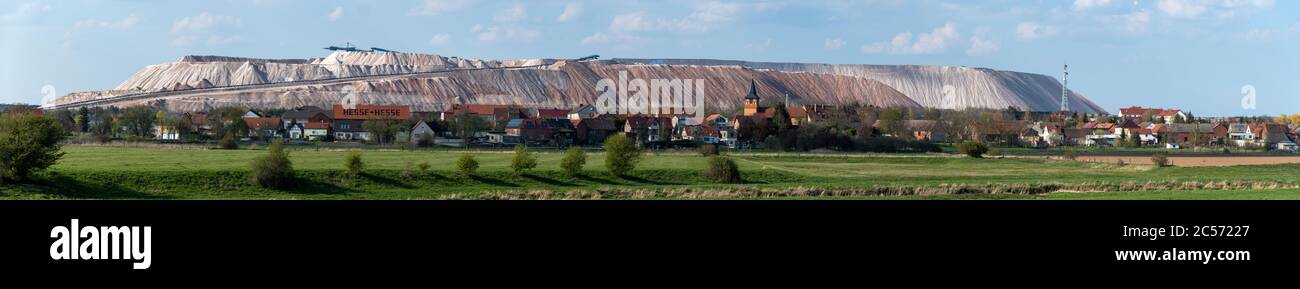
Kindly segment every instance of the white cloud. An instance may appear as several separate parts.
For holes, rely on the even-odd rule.
[[[422,5],[414,9],[412,13],[416,15],[432,16],[461,10],[473,4],[473,2],[469,0],[424,0]]]
[[[1163,13],[1170,16],[1186,18],[1196,18],[1209,9],[1204,1],[1165,0],[1160,0],[1157,5],[1158,10]]]
[[[993,40],[987,38],[983,35],[978,34],[971,37],[970,40],[971,44],[966,53],[972,56],[979,56],[988,55],[1000,51],[1001,47],[1000,44]]]
[[[1151,12],[1144,10],[1125,15],[1121,17],[1123,20],[1123,24],[1122,29],[1127,32],[1134,33],[1143,33],[1147,31],[1151,18]]]
[[[437,34],[432,37],[429,42],[430,45],[439,46],[444,45],[450,42],[450,35],[446,34]]]
[[[477,37],[481,42],[495,42],[500,41],[521,42],[526,43],[536,41],[541,37],[541,33],[536,30],[529,29],[511,26],[498,26],[494,25],[485,27],[481,25],[477,25],[471,30],[478,34]]]
[[[584,8],[583,4],[579,2],[571,2],[566,5],[564,11],[557,17],[557,21],[562,22],[568,22],[580,17],[583,12]]]
[[[513,22],[523,20],[527,17],[527,10],[525,5],[521,3],[516,3],[511,6],[497,13],[494,17],[494,21],[501,22]]]
[[[824,49],[828,51],[841,49],[847,44],[843,39],[839,38],[835,38],[833,39],[826,39],[824,43]]]
[[[0,22],[14,22],[25,21],[34,18],[39,14],[47,12],[53,9],[51,5],[39,2],[28,2],[20,5],[11,12],[0,15]]]
[[[714,1],[710,1],[710,2],[698,3],[692,14],[687,17],[689,19],[704,22],[711,22],[728,21],[732,20],[741,8],[739,4],[729,3],[725,3]]]
[[[336,21],[343,17],[344,15],[344,11],[343,7],[339,6],[341,7],[336,7],[332,12],[327,15],[327,18],[331,21]]]
[[[230,25],[237,26],[242,24],[242,20],[236,17],[211,14],[207,12],[203,12],[196,16],[183,18],[175,21],[172,28],[172,33],[193,32],[200,32],[217,25]]]
[[[905,32],[897,34],[892,40],[887,43],[874,43],[865,45],[860,49],[864,53],[881,53],[886,51],[896,54],[932,54],[944,52],[949,44],[960,39],[960,35],[954,23],[946,23],[945,25],[934,29],[928,33],[921,33],[914,36],[912,32]]]
[[[693,7],[691,13],[681,18],[648,18],[645,12],[635,12],[617,15],[609,26],[609,30],[617,32],[626,31],[667,31],[700,33],[710,31],[715,24],[728,22],[736,19],[743,7],[739,4],[712,1],[698,3]]]
[[[1075,0],[1072,7],[1076,11],[1083,11],[1100,8],[1107,7],[1116,2],[1112,0]]]
[[[95,28],[118,29],[129,29],[134,27],[139,23],[140,18],[134,14],[131,14],[121,20],[113,21],[102,21],[95,19],[89,19],[78,21],[73,25],[77,28]]]
[[[1045,25],[1035,22],[1023,22],[1017,25],[1016,30],[1017,39],[1024,41],[1030,41],[1053,36],[1058,33],[1058,29],[1053,26]]]
[[[634,12],[615,16],[611,22],[608,28],[611,31],[619,32],[622,31],[636,31],[651,30],[653,25],[645,20],[644,12]]]
[[[1159,0],[1157,3],[1157,10],[1166,15],[1179,18],[1198,18],[1208,15],[1220,18],[1231,18],[1243,11],[1255,9],[1265,9],[1272,8],[1276,1],[1274,0]]]

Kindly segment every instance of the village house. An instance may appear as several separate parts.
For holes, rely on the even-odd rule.
[[[620,131],[616,126],[613,120],[602,117],[599,118],[588,118],[571,121],[575,128],[575,134],[574,143],[581,145],[601,145],[607,137]]]
[[[1289,147],[1294,146],[1293,138],[1289,135],[1290,129],[1281,124],[1271,124],[1257,124],[1259,134],[1257,138],[1263,146],[1272,149],[1278,149],[1281,147]]]
[[[243,119],[248,127],[251,136],[267,139],[282,138],[284,137],[284,128],[282,127],[281,118],[277,117],[252,117]]]
[[[358,105],[346,107],[342,105],[335,105],[332,112],[334,135],[336,141],[371,141],[371,135],[364,127],[365,121],[406,121],[412,117],[412,112],[409,106],[387,105]]]
[[[673,124],[673,119],[668,117],[662,117],[642,115],[634,115],[626,118],[623,132],[627,134],[642,145],[649,143],[670,141],[672,136]]]
[[[1065,145],[1065,138],[1061,128],[1057,125],[1052,123],[1038,122],[1030,127],[1039,133],[1038,139],[1043,142],[1047,146],[1060,146]]]
[[[335,141],[367,141],[370,139],[369,132],[365,130],[363,126],[364,122],[360,120],[336,119],[332,126]]]
[[[305,126],[309,123],[329,123],[333,121],[332,117],[321,108],[312,106],[306,106],[284,112],[281,117],[284,127],[288,130],[289,138],[294,139],[306,139],[308,138],[305,132]]]
[[[1255,140],[1256,134],[1252,130],[1252,125],[1245,123],[1233,123],[1229,125],[1228,136],[1228,140],[1234,145],[1240,147],[1245,147],[1257,144]]]
[[[569,110],[561,109],[529,109],[529,116],[534,118],[545,119],[569,119]]]
[[[436,137],[436,132],[426,121],[420,120],[422,121],[417,121],[415,125],[411,128],[410,137],[410,144],[419,144],[423,140],[432,140]]]
[[[918,141],[939,142],[947,142],[947,132],[937,121],[931,120],[903,120],[901,126],[912,134],[909,136]]]
[[[528,111],[521,107],[510,105],[465,104],[455,104],[449,109],[440,113],[440,120],[447,121],[454,120],[458,114],[465,113],[479,117],[489,122],[495,124],[508,121],[514,119],[521,119],[529,116]]]
[[[314,141],[322,141],[327,139],[330,134],[331,123],[324,123],[312,122],[310,123],[301,124],[302,128],[302,135],[303,139]]]
[[[601,116],[597,108],[591,105],[583,104],[569,111],[568,118],[572,121],[577,121],[587,119],[593,119]]]
[[[552,119],[531,118],[527,119],[513,119],[508,122],[505,128],[506,135],[510,136],[517,137],[525,144],[540,145],[566,146],[572,144],[575,133],[575,129],[570,121],[566,119]]]
[[[1122,118],[1140,121],[1149,121],[1148,117],[1154,117],[1164,121],[1162,123],[1174,123],[1176,119],[1188,120],[1188,115],[1182,111],[1177,109],[1144,108],[1135,106],[1135,107],[1124,108],[1120,109]]]
[[[1216,143],[1225,138],[1228,133],[1228,128],[1222,125],[1214,124],[1164,124],[1157,125],[1155,130],[1163,142],[1168,144],[1189,145]]]

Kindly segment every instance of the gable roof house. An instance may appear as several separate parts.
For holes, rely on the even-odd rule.
[[[901,124],[903,128],[911,133],[911,137],[918,141],[939,142],[943,142],[947,141],[947,132],[937,121],[931,120],[903,120]]]
[[[1126,119],[1143,121],[1147,121],[1150,119],[1144,119],[1148,116],[1158,118],[1164,121],[1164,123],[1173,123],[1174,119],[1180,117],[1185,120],[1188,116],[1182,110],[1175,109],[1146,108],[1134,106],[1136,107],[1122,108],[1120,109],[1121,117]]]
[[[1291,131],[1285,125],[1279,124],[1261,124],[1262,130],[1262,138],[1260,139],[1264,145],[1271,147],[1280,143],[1293,142],[1293,139],[1287,134]]]
[[[370,140],[369,132],[363,128],[364,121],[360,120],[340,119],[336,119],[334,122],[332,127],[334,136],[336,141],[366,141]]]
[[[1228,133],[1228,128],[1222,125],[1216,124],[1165,124],[1157,126],[1156,133],[1160,135],[1161,140],[1166,143],[1177,144],[1199,144],[1214,143],[1224,139]]]
[[[568,119],[569,115],[569,110],[559,109],[548,109],[541,108],[537,109],[529,109],[529,116],[537,118],[546,119]]]
[[[638,144],[644,144],[652,142],[657,142],[670,141],[673,128],[673,118],[642,115],[634,115],[625,118],[624,132],[637,141]]]
[[[583,104],[569,111],[568,116],[569,119],[574,121],[586,119],[592,119],[596,118],[600,116],[598,109],[591,105]]]
[[[584,145],[599,145],[603,143],[606,137],[619,131],[613,120],[601,117],[599,118],[592,118],[575,120],[571,120],[575,128],[575,136],[574,138],[575,144]]]
[[[281,118],[277,117],[264,118],[260,117],[253,118],[243,118],[250,131],[250,135],[265,139],[276,138],[284,137],[284,129],[282,125]]]
[[[424,138],[432,139],[436,136],[436,132],[432,128],[426,121],[420,120],[411,128],[410,137],[410,144],[420,144],[420,141],[426,139]],[[432,143],[428,144],[432,146]]]

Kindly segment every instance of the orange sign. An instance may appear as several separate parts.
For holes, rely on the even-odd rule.
[[[389,106],[367,105],[357,105],[353,108],[345,108],[341,105],[335,105],[333,109],[333,116],[335,119],[354,120],[405,120],[411,118],[412,113],[409,106]]]

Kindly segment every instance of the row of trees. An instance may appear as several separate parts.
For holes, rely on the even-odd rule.
[[[931,131],[946,132],[948,141],[957,142],[969,140],[982,141],[982,136],[996,131],[1000,122],[1013,120],[1024,114],[1013,111],[981,110],[969,110],[961,111],[932,109],[914,110],[855,105],[834,107],[829,111],[821,111],[816,122],[806,122],[796,126],[791,123],[788,111],[784,104],[777,102],[768,109],[775,109],[772,119],[750,118],[741,118],[737,133],[739,140],[762,148],[785,150],[800,150],[829,149],[847,151],[929,151],[937,148],[932,145],[914,141],[906,120],[932,120]]]

